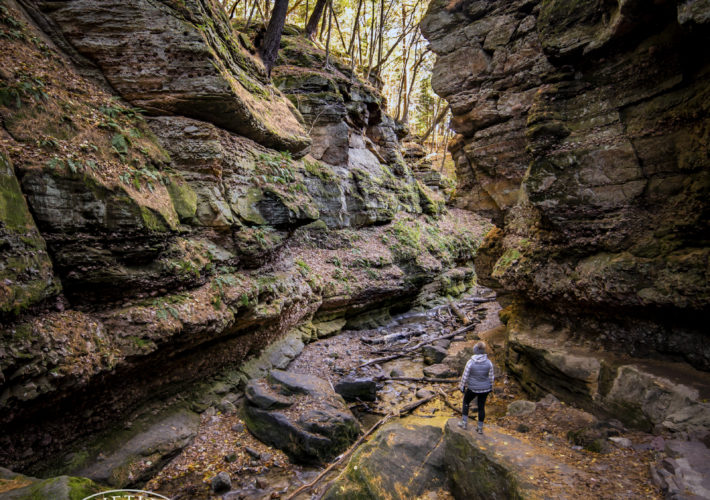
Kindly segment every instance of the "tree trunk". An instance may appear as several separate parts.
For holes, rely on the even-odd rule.
[[[326,69],[329,65],[329,61],[330,51],[329,47],[330,45],[332,25],[333,11],[332,4],[332,0],[329,0],[327,7],[327,28],[326,51],[325,62],[324,66]]]
[[[354,53],[353,51],[355,38],[357,30],[359,30],[360,16],[363,0],[359,0],[358,3],[356,14],[354,18],[352,32],[348,49],[346,50],[352,59]]]
[[[306,26],[306,36],[311,39],[313,39],[317,29],[320,20],[323,15],[323,12],[327,2],[327,0],[317,0],[313,12],[310,17]]]
[[[441,111],[437,116],[429,128],[425,133],[421,140],[423,145],[434,130],[435,128],[441,121],[449,110],[449,106],[447,104]]]
[[[411,95],[415,85],[415,82],[418,71],[429,49],[425,49],[415,60],[416,61],[412,69],[411,80],[409,87],[404,99],[404,114],[402,120],[406,125],[409,120],[409,105],[411,101]]]
[[[231,10],[229,14],[229,19],[235,18],[234,17],[235,13],[238,6],[241,0],[236,0],[233,5]]]
[[[258,3],[258,0],[255,0],[250,11],[248,16],[247,19],[245,27],[245,31],[247,31],[250,25],[253,15]],[[246,1],[245,4],[245,8],[247,4],[247,2]]]
[[[371,16],[370,37],[368,49],[368,67],[366,77],[366,81],[370,82],[369,81],[370,74],[373,66],[374,48],[376,42],[374,36],[375,32],[376,12],[376,1],[372,0],[371,4],[372,8]]]
[[[340,26],[336,13],[333,9],[332,6],[332,1],[331,3],[331,11],[332,19],[335,23],[336,28],[339,34],[339,36],[343,50],[347,52],[348,49],[346,45],[344,36],[340,27]]]
[[[269,77],[275,61],[277,57],[288,8],[288,4],[289,0],[275,0],[274,6],[270,20],[260,48],[260,53]]]
[[[378,51],[378,60],[377,64],[376,75],[379,76],[380,74],[381,65],[383,49],[384,27],[385,16],[384,7],[384,0],[381,0],[380,9],[380,18]]]

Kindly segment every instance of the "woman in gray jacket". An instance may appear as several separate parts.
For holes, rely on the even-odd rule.
[[[485,404],[488,394],[492,391],[494,379],[493,363],[487,358],[485,344],[479,341],[474,347],[474,354],[467,363],[458,388],[464,393],[462,409],[462,420],[458,426],[467,429],[468,414],[470,402],[477,397],[478,417],[477,433],[482,434],[483,430],[483,424],[485,417]]]

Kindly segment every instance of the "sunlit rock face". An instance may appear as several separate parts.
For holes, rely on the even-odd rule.
[[[710,316],[709,241],[710,172],[709,55],[694,48],[706,46],[710,37],[707,3],[695,2],[576,2],[565,0],[537,1],[433,1],[421,26],[438,57],[431,86],[450,103],[457,135],[452,148],[460,179],[458,205],[492,217],[502,229],[491,233],[477,259],[477,271],[482,280],[510,296],[510,314],[518,328],[525,321],[544,322],[547,334],[559,332],[558,341],[628,355],[684,361],[701,370],[710,370],[707,320]],[[519,341],[513,359],[540,373],[540,361]],[[611,390],[603,384],[592,392]],[[534,383],[545,387],[544,376]]]

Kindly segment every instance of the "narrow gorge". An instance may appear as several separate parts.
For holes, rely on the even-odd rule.
[[[264,29],[236,18],[215,0],[0,0],[0,498],[79,499],[117,488],[144,488],[168,498],[408,499],[413,498],[710,498],[710,112],[710,5],[707,1],[431,0],[418,28],[435,56],[430,86],[448,105],[454,135],[436,162],[386,99],[382,79],[332,51],[326,13],[319,40],[286,23],[274,69],[264,67],[257,43]],[[476,342],[487,344],[496,378],[484,435],[454,425],[462,410],[457,382]],[[443,169],[449,151],[456,173]]]

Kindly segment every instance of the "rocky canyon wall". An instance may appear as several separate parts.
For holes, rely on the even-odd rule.
[[[551,390],[581,405],[614,414],[633,424],[708,434],[707,404],[710,345],[707,323],[710,318],[710,118],[710,55],[702,49],[710,40],[710,5],[701,1],[579,1],[564,0],[478,1],[434,0],[421,27],[438,56],[431,86],[450,103],[457,136],[451,146],[460,180],[457,205],[494,218],[499,227],[489,233],[475,263],[480,278],[503,295],[508,332],[508,366],[533,394]]]
[[[287,33],[274,80],[282,90],[269,81],[248,37],[235,32],[218,4],[210,0],[117,2],[75,0],[44,2],[1,0],[0,5],[0,425],[0,464],[14,468],[40,468],[78,438],[111,425],[146,402],[166,397],[229,366],[235,368],[289,331],[289,347],[312,335],[333,334],[359,312],[414,301],[425,285],[429,294],[461,292],[472,279],[471,262],[487,223],[458,209],[443,213],[444,196],[434,181],[419,182],[401,156],[392,121],[385,114],[379,92],[347,74],[347,67],[338,63],[332,73],[321,71],[325,55],[292,30]],[[273,362],[278,365],[289,357],[276,353]],[[227,384],[240,384],[243,370]]]

